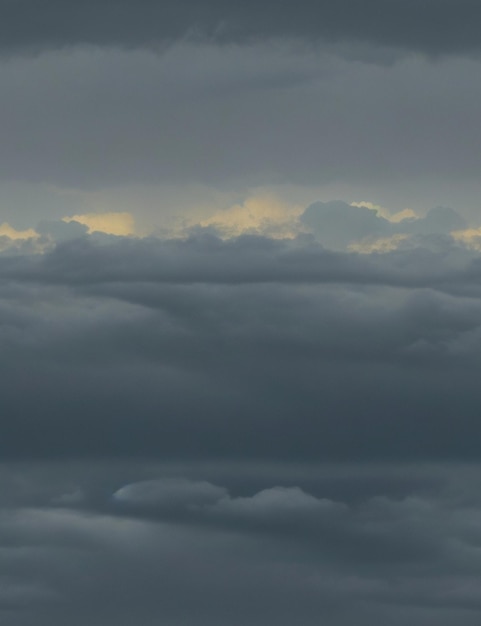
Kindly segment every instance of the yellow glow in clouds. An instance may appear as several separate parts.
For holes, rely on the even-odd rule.
[[[371,202],[363,201],[361,202],[352,202],[350,206],[360,207],[364,207],[376,211],[378,216],[382,217],[393,223],[399,223],[405,220],[412,220],[419,219],[419,216],[411,209],[407,208],[397,212],[398,213],[392,213],[387,209],[379,205],[377,205]]]
[[[31,229],[20,231],[16,230],[6,222],[0,225],[0,236],[5,236],[13,240],[22,239],[30,239],[39,237],[35,230]]]
[[[216,213],[200,221],[202,227],[213,226],[228,236],[236,236],[246,233],[264,234],[273,237],[294,237],[297,233],[296,220],[303,210],[301,206],[287,204],[275,197],[270,195],[250,197],[242,204],[235,205],[225,210]]]
[[[470,228],[465,230],[453,231],[451,234],[456,241],[461,243],[467,247],[476,250],[481,250],[481,228]]]
[[[135,235],[135,225],[133,216],[127,212],[110,212],[108,213],[91,213],[80,215],[76,215],[62,218],[64,222],[76,221],[88,227],[89,234],[95,232],[100,232],[113,235],[122,236]]]

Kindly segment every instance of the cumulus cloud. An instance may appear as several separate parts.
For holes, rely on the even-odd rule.
[[[420,236],[447,235],[466,229],[466,223],[463,217],[453,209],[445,207],[436,207],[429,210],[424,217],[417,216],[412,210],[401,211],[393,215],[386,214],[386,210],[366,202],[348,204],[341,201],[319,202],[309,205],[299,218],[302,225],[315,234],[317,239],[327,247],[342,250],[354,246],[353,250],[366,251],[388,251],[396,248],[398,243],[402,242],[412,235]]]
[[[76,221],[72,221],[68,223],[61,221],[47,220],[43,220],[36,226],[36,230],[39,234],[50,238],[56,242],[66,241],[72,239],[76,239],[87,234],[88,228],[83,224]]]
[[[204,228],[213,227],[221,234],[228,237],[237,236],[241,234],[261,234],[278,238],[295,237],[300,230],[296,220],[302,212],[302,207],[286,203],[273,195],[252,196],[242,203],[217,212],[199,221],[199,225]]]
[[[36,251],[40,252],[43,249],[42,242],[38,241],[41,235],[31,228],[23,230],[17,230],[5,221],[0,227],[0,254],[9,256],[19,254],[31,254]]]

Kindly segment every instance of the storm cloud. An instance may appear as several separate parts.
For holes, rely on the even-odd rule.
[[[241,41],[272,37],[295,38],[341,42],[348,41],[434,53],[456,52],[470,53],[479,51],[479,39],[476,27],[479,16],[478,4],[470,0],[457,1],[449,0],[394,1],[370,0],[361,4],[354,0],[285,2],[281,4],[273,0],[236,2],[213,0],[201,3],[190,0],[160,3],[153,0],[121,1],[104,0],[86,2],[50,0],[41,4],[31,0],[5,1],[0,37],[4,51],[28,49],[58,48],[78,44],[141,46],[160,44],[188,36],[205,38],[221,42]]]
[[[479,256],[456,242],[440,239],[437,251],[418,246],[385,254],[364,255],[326,251],[307,236],[288,242],[250,236],[224,241],[211,234],[200,234],[184,240],[74,238],[44,254],[5,256],[0,261],[0,275],[4,284],[2,350],[5,372],[2,382],[5,430],[0,447],[6,457],[80,455],[212,457],[291,459],[478,459],[478,438],[472,436],[476,424],[478,385],[475,365],[479,362]],[[35,407],[45,407],[39,418]]]
[[[478,625],[481,610],[479,369],[481,362],[481,237],[479,161],[480,44],[478,3],[468,0],[356,0],[280,2],[108,0],[3,0],[0,28],[0,617],[1,626],[267,626]]]
[[[479,614],[479,472],[478,367],[481,355],[480,252],[447,234],[415,235],[392,252],[368,254],[327,249],[306,232],[291,240],[248,235],[223,239],[211,229],[200,229],[182,238],[136,238],[86,232],[79,223],[44,223],[33,244],[5,245],[0,260],[0,346],[2,421],[0,482],[1,616],[6,624],[123,624],[165,621],[184,624],[317,624],[320,617],[335,626],[389,619],[391,623],[475,624]],[[458,225],[455,211],[432,212],[437,216]]]

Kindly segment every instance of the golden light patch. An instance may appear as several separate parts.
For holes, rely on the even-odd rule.
[[[13,240],[19,240],[34,239],[39,237],[39,234],[34,230],[30,228],[26,230],[20,231],[15,229],[6,222],[0,225],[0,236],[5,236]]]
[[[352,202],[350,206],[360,207],[364,207],[376,211],[378,215],[384,218],[393,223],[397,223],[401,222],[405,220],[412,220],[419,219],[419,216],[411,209],[407,208],[402,210],[395,213],[391,213],[388,209],[379,205],[376,205],[370,202],[364,201],[359,202]]]
[[[467,247],[476,250],[481,250],[481,227],[479,228],[471,228],[463,230],[455,231],[451,232],[451,236],[457,241],[461,243]]]
[[[293,238],[299,233],[299,227],[296,221],[303,211],[303,207],[299,205],[294,205],[283,202],[273,195],[264,195],[248,198],[244,203],[234,205],[225,210],[219,211],[199,222],[202,227],[213,226],[226,236],[236,236],[246,233],[251,233],[267,235],[274,238]]]
[[[361,254],[382,253],[387,253],[397,249],[401,242],[409,238],[409,235],[405,234],[397,234],[390,237],[380,238],[373,241],[363,241],[351,244],[348,248],[348,251]]]
[[[133,216],[127,212],[110,212],[106,213],[90,213],[61,218],[68,223],[74,221],[78,222],[88,227],[88,233],[99,232],[120,236],[126,236],[135,234],[135,224]]]
[[[388,219],[392,222],[397,223],[401,222],[405,220],[416,220],[420,218],[416,214],[412,209],[407,208],[391,215]]]

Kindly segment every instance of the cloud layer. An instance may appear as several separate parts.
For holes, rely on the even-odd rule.
[[[481,610],[479,365],[481,361],[481,240],[479,160],[479,6],[470,0],[357,0],[280,2],[110,0],[4,0],[0,28],[0,444],[0,624],[7,626],[264,626],[478,625]]]
[[[294,617],[309,625],[325,619],[335,626],[384,620],[400,626],[406,619],[418,626],[428,623],[474,625],[479,615],[479,518],[481,509],[477,489],[479,470],[464,465],[449,467],[402,465],[361,467],[309,465],[186,465],[182,468],[159,464],[151,467],[137,463],[73,465],[59,473],[59,466],[3,466],[0,473],[1,492],[5,505],[0,516],[1,574],[0,613],[7,624],[62,624],[67,618],[71,624],[128,624],[133,619],[148,624],[160,619],[181,624],[221,624],[230,619],[236,624],[291,623]],[[213,484],[222,476],[229,488]],[[76,488],[75,495],[61,490]],[[142,480],[148,473],[157,477]]]
[[[447,0],[395,1],[387,3],[382,0],[370,0],[362,5],[352,0],[323,1],[303,0],[295,3],[289,2],[280,6],[272,0],[265,0],[260,4],[247,0],[241,4],[231,1],[210,0],[201,4],[192,0],[158,3],[151,0],[114,2],[106,0],[84,2],[51,0],[40,5],[32,0],[23,0],[8,3],[0,34],[4,51],[23,49],[61,48],[68,45],[83,44],[133,46],[149,46],[187,37],[203,37],[221,42],[240,41],[273,37],[365,43],[375,46],[396,47],[433,53],[454,52],[472,53],[479,51],[479,40],[475,26],[479,17],[478,5],[470,0]]]
[[[5,286],[2,304],[2,356],[5,372],[1,385],[5,412],[5,432],[0,447],[8,457],[75,455],[215,457],[291,459],[308,458],[341,459],[478,459],[478,448],[472,432],[478,410],[476,365],[480,359],[479,255],[446,236],[417,240],[384,255],[326,251],[307,234],[292,240],[275,240],[257,235],[224,240],[202,231],[186,239],[137,239],[99,235],[66,240],[43,254],[7,253],[0,261],[0,276]],[[45,407],[38,419],[36,407]],[[456,410],[462,397],[463,411]]]
[[[478,250],[449,231],[465,224],[455,210],[433,210],[423,217],[392,218],[382,210],[334,202],[308,206],[298,226],[313,222],[313,230],[283,239],[251,234],[231,237],[200,226],[178,238],[135,237],[88,231],[88,221],[44,221],[33,231],[4,230],[4,248],[0,258],[0,349],[2,416],[0,483],[0,615],[6,624],[125,626],[132,623],[220,624],[318,624],[320,617],[334,626],[377,621],[399,624],[475,624],[479,616],[479,480],[478,367],[481,357],[480,259]],[[349,251],[350,242],[394,233],[399,229],[406,236],[395,249],[382,253]],[[328,231],[336,251],[318,243]]]

